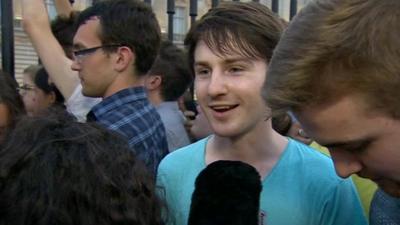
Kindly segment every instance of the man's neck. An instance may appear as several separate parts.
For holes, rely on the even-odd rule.
[[[262,177],[266,176],[276,163],[278,161],[288,142],[288,139],[280,135],[273,130],[270,121],[263,121],[266,123],[259,126],[252,131],[240,137],[233,138],[229,137],[223,137],[216,135],[212,136],[207,144],[206,151],[206,164],[208,164],[218,160],[236,160],[245,162],[255,167]]]
[[[111,83],[103,96],[103,98],[104,98],[108,97],[120,91],[128,88],[144,86],[144,83],[143,78],[139,77],[138,77],[135,75],[130,74],[126,74],[126,75],[121,74],[119,75],[118,75],[112,83],[112,85]]]
[[[150,91],[146,92],[148,93],[148,98],[150,102],[153,106],[158,106],[163,102],[164,102],[159,93],[158,92],[154,90],[155,91]]]

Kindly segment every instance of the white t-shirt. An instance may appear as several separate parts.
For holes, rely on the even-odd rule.
[[[65,103],[67,111],[75,116],[79,122],[85,122],[87,113],[90,111],[93,106],[99,103],[102,99],[100,98],[95,98],[83,96],[82,91],[82,85],[78,84],[69,99]]]

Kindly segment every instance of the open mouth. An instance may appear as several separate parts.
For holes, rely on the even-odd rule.
[[[233,109],[237,107],[239,105],[225,105],[223,106],[212,106],[211,108],[215,111],[221,113],[226,112]]]

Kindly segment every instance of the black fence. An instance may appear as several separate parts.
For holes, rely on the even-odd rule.
[[[14,21],[12,0],[1,0],[1,42],[2,64],[2,70],[14,76],[15,72],[14,57],[14,34],[13,23]],[[172,42],[174,33],[173,19],[175,12],[175,0],[167,0],[168,27],[168,37]],[[198,13],[198,0],[189,0],[189,13],[191,24],[195,23]],[[290,20],[297,12],[297,0],[290,0]],[[278,13],[279,9],[279,0],[271,0],[271,6],[272,11]],[[218,0],[211,0],[211,7],[214,7],[218,5],[220,1]],[[151,5],[153,0],[145,0],[143,1]],[[99,0],[93,0],[93,3],[97,2]],[[255,2],[259,2],[259,0],[252,0]],[[241,1],[239,0],[232,0],[235,1]],[[70,1],[74,2],[73,0]]]
[[[14,16],[13,15],[13,10],[12,1],[4,0],[0,0],[1,14],[1,42],[2,64],[2,70],[14,76],[14,39],[13,20]]]

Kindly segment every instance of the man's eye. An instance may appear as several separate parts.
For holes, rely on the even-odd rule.
[[[245,70],[243,68],[239,67],[233,67],[229,69],[229,72],[232,73],[237,73],[242,72]]]
[[[197,69],[195,72],[196,75],[207,75],[209,72],[209,70],[207,69]]]
[[[336,151],[340,150],[351,153],[360,153],[366,151],[366,149],[370,146],[370,142],[365,142],[356,145],[352,145],[336,147],[329,147],[329,150]]]
[[[84,50],[76,50],[78,51],[74,51],[74,54],[78,56],[86,54],[86,51]]]
[[[355,153],[359,152],[363,152],[366,148],[368,146],[358,146],[356,147],[352,147],[344,148],[345,151]]]

